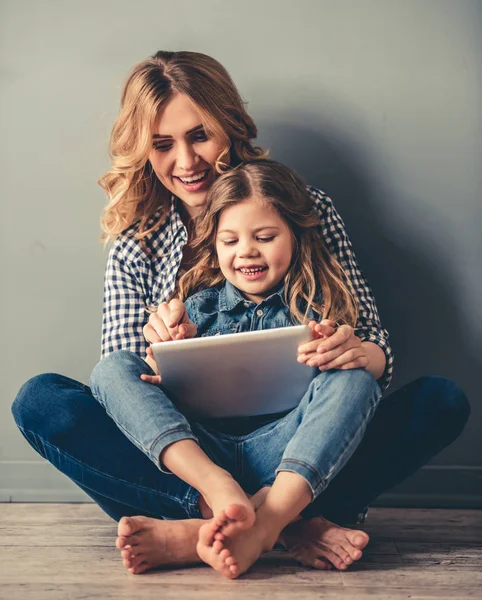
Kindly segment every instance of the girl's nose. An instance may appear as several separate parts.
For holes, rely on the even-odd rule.
[[[259,252],[255,245],[252,243],[247,242],[243,244],[238,247],[238,253],[240,257],[244,257],[255,256],[259,254]]]

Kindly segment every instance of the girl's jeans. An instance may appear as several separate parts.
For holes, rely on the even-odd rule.
[[[316,498],[303,513],[305,517],[320,514],[339,523],[356,521],[359,513],[379,495],[411,474],[460,434],[469,416],[470,408],[464,394],[454,383],[439,377],[421,378],[393,393],[381,402],[373,415],[379,399],[379,387],[370,375],[362,370],[324,372],[314,380],[298,408],[276,420],[255,418],[256,429],[244,435],[223,434],[225,419],[189,423],[172,405],[159,387],[136,379],[141,372],[151,373],[149,367],[136,355],[122,351],[108,356],[94,370],[92,381],[99,403],[87,386],[60,375],[46,374],[34,377],[21,388],[12,409],[17,425],[32,447],[92,497],[107,514],[118,521],[122,516],[141,515],[171,519],[202,518],[198,505],[199,493],[176,476],[160,470],[159,456],[163,448],[177,439],[195,438],[214,462],[230,472],[247,493],[253,493],[262,486],[272,484],[277,468],[299,472],[309,483]],[[249,417],[237,421],[246,423],[249,431]]]
[[[215,420],[211,419],[201,422],[189,421],[172,403],[160,387],[140,380],[141,373],[153,374],[149,366],[137,355],[128,351],[118,351],[109,355],[96,366],[91,377],[92,394],[104,407],[107,413],[131,441],[163,471],[168,473],[159,460],[162,451],[173,442],[188,439],[195,440],[214,463],[231,473],[246,492],[253,493],[262,487],[273,483],[276,471],[294,471],[307,480],[315,500],[353,453],[360,441],[381,397],[380,388],[371,374],[363,369],[322,372],[313,380],[298,406],[283,417],[273,421],[244,436],[227,435],[220,431]],[[190,491],[190,500],[197,499]],[[170,518],[169,512],[162,515]]]

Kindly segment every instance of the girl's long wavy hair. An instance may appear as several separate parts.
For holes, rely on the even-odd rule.
[[[216,241],[219,219],[223,210],[250,198],[256,198],[275,209],[291,230],[294,240],[292,261],[284,280],[285,299],[292,317],[299,322],[307,322],[310,308],[321,317],[356,326],[358,311],[358,305],[350,282],[340,265],[327,249],[322,236],[319,216],[301,178],[287,167],[271,160],[260,160],[241,166],[219,177],[208,192],[206,205],[197,219],[193,247],[196,253],[195,265],[179,279],[177,295],[182,301],[197,291],[214,286],[224,281],[224,277],[220,269],[216,251]]]
[[[220,173],[243,162],[265,157],[267,153],[260,148],[252,145],[251,140],[257,137],[257,129],[228,73],[220,63],[205,54],[185,51],[176,52],[160,51],[149,59],[137,64],[130,74],[123,88],[120,113],[113,127],[110,142],[111,169],[99,181],[99,185],[106,191],[109,200],[101,219],[102,239],[107,242],[136,223],[135,238],[141,240],[163,223],[169,208],[170,194],[157,178],[148,159],[155,124],[164,106],[175,93],[182,93],[189,97],[201,114],[207,134],[218,135],[225,143],[214,167]],[[156,222],[147,224],[159,207],[163,209]]]

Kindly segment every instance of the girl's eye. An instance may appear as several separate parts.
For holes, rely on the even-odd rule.
[[[237,240],[223,240],[223,244],[229,246],[233,245],[235,244]]]
[[[271,236],[269,237],[260,237],[256,238],[259,239],[257,240],[263,243],[269,242],[273,240],[275,236]]]

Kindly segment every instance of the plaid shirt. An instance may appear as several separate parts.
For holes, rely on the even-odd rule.
[[[187,241],[187,232],[177,210],[177,201],[173,196],[170,210],[163,225],[143,240],[150,252],[146,253],[139,241],[134,239],[135,224],[116,238],[110,249],[105,275],[102,338],[102,357],[116,350],[127,349],[144,357],[148,344],[143,335],[143,326],[147,323],[149,315],[148,307],[165,302],[174,293],[184,246]],[[359,315],[356,334],[363,341],[375,342],[386,354],[386,369],[379,383],[383,391],[389,385],[393,370],[393,356],[388,339],[388,332],[382,328],[374,298],[370,288],[359,268],[342,220],[336,211],[330,198],[320,191],[312,187],[307,187],[320,217],[321,232],[328,248],[343,268],[352,285],[359,303]],[[149,227],[159,219],[160,210],[152,216],[147,225]]]

